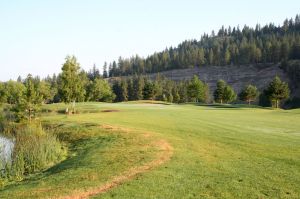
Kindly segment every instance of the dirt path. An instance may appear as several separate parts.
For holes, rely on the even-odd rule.
[[[111,189],[120,185],[126,181],[131,179],[138,175],[139,174],[146,172],[170,160],[170,159],[173,154],[173,149],[171,145],[166,141],[161,139],[153,144],[160,149],[156,158],[152,161],[145,164],[144,165],[131,168],[120,175],[115,177],[114,178],[103,185],[89,190],[83,191],[75,191],[70,195],[61,197],[58,199],[83,199],[103,193],[107,192]]]

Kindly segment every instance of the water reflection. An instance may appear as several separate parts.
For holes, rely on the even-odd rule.
[[[11,161],[12,149],[13,151],[14,144],[13,140],[10,139],[0,135],[0,168],[4,168],[2,167],[7,163]]]

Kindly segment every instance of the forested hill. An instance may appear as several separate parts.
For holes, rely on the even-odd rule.
[[[286,19],[282,25],[277,26],[271,23],[262,27],[258,25],[254,28],[244,26],[241,30],[239,27],[227,28],[222,27],[216,34],[213,31],[210,35],[206,34],[202,35],[200,40],[193,40],[185,41],[180,44],[176,48],[170,47],[161,52],[152,54],[146,58],[139,57],[138,55],[130,58],[119,58],[119,60],[104,66],[104,77],[127,76],[125,75],[152,73],[175,69],[191,68],[205,66],[240,65],[262,63],[277,63],[288,60],[300,58],[300,15],[296,15],[295,19]]]

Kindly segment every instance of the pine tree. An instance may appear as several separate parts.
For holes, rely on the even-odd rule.
[[[103,68],[103,78],[108,78],[107,66],[107,62],[105,62]]]
[[[279,108],[280,101],[288,98],[290,93],[290,91],[287,83],[281,81],[279,77],[277,75],[270,83],[265,91],[266,96],[268,96],[268,97],[271,101],[275,102],[275,107],[278,108]]]
[[[282,26],[276,26],[272,24],[262,27],[258,24],[255,29],[245,26],[241,31],[239,27],[233,29],[229,28],[227,29],[223,27],[218,31],[218,37],[213,33],[209,36],[206,34],[202,35],[199,41],[195,40],[185,41],[180,44],[175,48],[166,48],[163,52],[154,53],[145,59],[138,56],[135,56],[129,59],[119,58],[118,64],[114,63],[110,64],[109,75],[114,76],[138,74],[150,73],[163,71],[173,69],[192,68],[196,66],[209,65],[248,64],[265,63],[269,62],[276,63],[289,59],[300,59],[300,24],[295,22],[300,20],[298,14],[294,20],[286,20]]]
[[[175,103],[179,103],[180,101],[180,95],[178,90],[177,85],[175,85],[172,91],[173,98],[173,102]]]
[[[130,101],[135,100],[134,90],[133,79],[132,77],[129,77],[127,81],[128,93],[128,100]]]
[[[174,97],[173,97],[172,93],[169,93],[167,97],[167,101],[171,103],[173,103],[173,101]]]
[[[192,102],[197,102],[201,101],[204,102],[206,100],[205,87],[204,83],[200,80],[199,79],[195,74],[194,76],[190,82],[187,88],[187,93]]]
[[[178,86],[178,92],[180,97],[180,101],[178,102],[183,103],[188,102],[187,88],[188,82],[184,81],[183,81],[179,83]]]
[[[209,59],[208,57],[209,61],[209,65],[214,65],[214,54],[212,49],[210,49],[209,52]]]
[[[230,52],[228,49],[226,49],[224,57],[225,62],[225,66],[226,65],[230,64],[231,57]]]
[[[156,93],[156,91],[155,84],[149,81],[146,81],[143,89],[143,95],[145,100],[154,100]]]
[[[217,87],[214,93],[214,97],[215,101],[222,104],[224,101],[224,94],[225,96],[224,92],[226,85],[225,81],[221,80],[218,80],[217,85]]]
[[[31,74],[29,74],[26,79],[25,82],[25,86],[24,95],[22,95],[22,98],[19,98],[16,104],[14,110],[16,114],[17,112],[17,116],[20,120],[23,117],[27,118],[29,122],[30,123],[35,116],[42,102],[42,98],[37,91],[37,87],[35,86],[33,78]]]
[[[115,61],[113,61],[112,67],[111,71],[112,77],[118,76],[117,65]]]
[[[123,80],[122,78],[120,86],[121,88],[121,101],[128,101],[128,87],[127,82],[124,78]]]
[[[239,96],[242,101],[246,101],[250,106],[251,102],[255,101],[259,95],[259,93],[256,87],[250,84],[250,85],[247,86],[241,91],[240,96]]]
[[[97,68],[95,64],[94,63],[92,70],[90,70],[87,74],[87,78],[88,76],[89,80],[93,81],[94,80],[97,78],[101,78],[100,72],[98,68]]]
[[[122,98],[121,95],[122,95],[121,91],[120,80],[116,80],[113,82],[112,89],[116,97],[115,98],[115,102],[121,102]]]
[[[163,93],[163,86],[164,82],[163,80],[164,78],[158,73],[155,78],[154,85],[155,83],[156,95],[156,100],[160,100],[160,101],[164,99],[162,99],[163,95],[162,97]]]
[[[281,60],[288,60],[290,56],[290,49],[288,41],[286,41],[286,40],[282,42],[281,47]]]
[[[23,77],[19,76],[18,75],[17,82],[21,82],[20,83],[22,82],[22,78]]]
[[[205,65],[205,61],[206,63],[205,58],[204,49],[202,48],[200,48],[198,52],[198,62],[197,60],[198,64],[196,65],[201,66]]]
[[[138,76],[136,74],[133,80],[133,92],[134,90],[133,97],[134,95],[134,100],[142,100],[143,98],[143,92],[144,84],[144,80],[142,76]]]
[[[128,90],[127,83],[125,79],[118,79],[114,81],[113,86],[113,90],[116,96],[115,101],[117,102],[128,101]]]
[[[109,72],[108,73],[109,77],[113,77],[113,75],[112,66],[110,62],[109,67]]]
[[[225,103],[230,103],[235,100],[236,100],[237,96],[232,87],[228,85],[226,85],[224,89],[224,92],[223,99]]]

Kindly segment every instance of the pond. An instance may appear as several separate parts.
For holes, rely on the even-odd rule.
[[[5,164],[11,161],[11,157],[14,145],[14,141],[13,140],[8,138],[1,135],[0,136],[0,169],[2,169]]]

